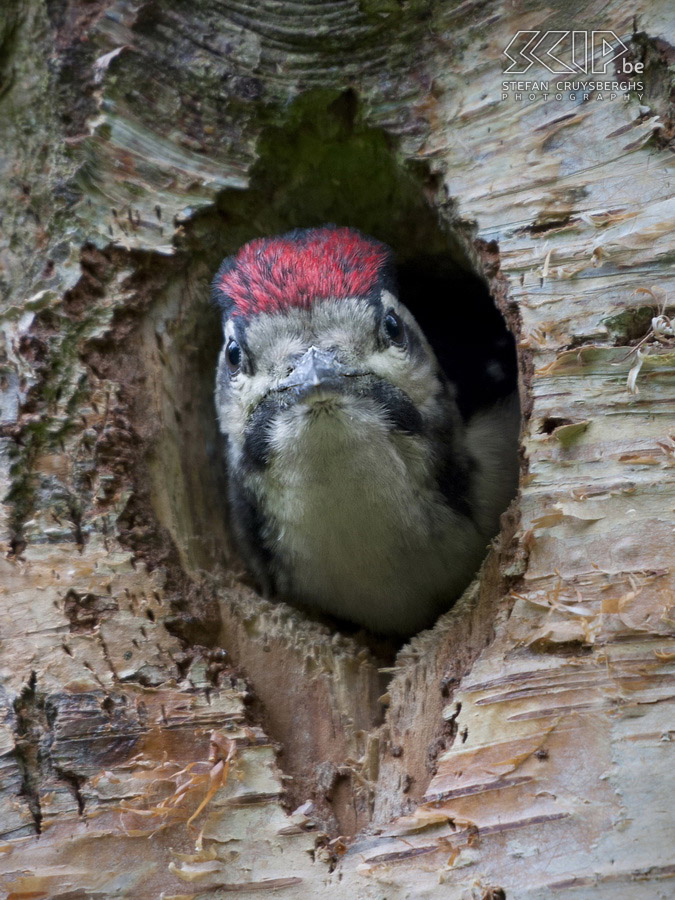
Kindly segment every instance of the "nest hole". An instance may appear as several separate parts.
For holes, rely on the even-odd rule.
[[[401,298],[419,321],[449,377],[458,384],[461,413],[468,418],[477,407],[513,392],[517,383],[516,343],[504,319],[504,297],[494,246],[488,252],[476,242],[470,226],[457,220],[440,177],[423,166],[402,162],[389,135],[366,126],[355,92],[336,95],[320,91],[301,96],[279,122],[266,128],[247,190],[223,192],[216,205],[192,216],[178,242],[183,268],[144,318],[141,341],[162,430],[149,458],[154,514],[172,538],[183,576],[204,586],[218,609],[179,608],[176,628],[187,641],[224,648],[252,685],[251,713],[281,747],[279,761],[286,778],[289,810],[311,800],[317,825],[331,833],[346,835],[410,809],[422,798],[439,753],[455,739],[452,718],[444,722],[442,710],[453,701],[451,690],[492,636],[491,609],[503,590],[496,557],[485,564],[483,577],[437,626],[404,646],[333,621],[314,620],[284,604],[267,603],[254,593],[230,540],[225,507],[226,481],[223,440],[218,433],[213,397],[216,360],[222,343],[218,313],[209,305],[209,282],[222,259],[253,238],[328,223],[355,227],[389,244],[397,256]]]

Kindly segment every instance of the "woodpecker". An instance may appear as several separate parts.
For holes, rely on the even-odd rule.
[[[408,636],[432,624],[469,583],[499,526],[499,517],[516,491],[519,414],[515,398],[500,399],[464,418],[459,409],[456,386],[447,378],[412,313],[398,300],[393,254],[387,246],[349,227],[324,226],[251,241],[223,262],[213,281],[212,294],[223,315],[224,343],[218,362],[215,397],[220,430],[226,436],[230,520],[239,550],[264,595],[338,617],[380,634]]]

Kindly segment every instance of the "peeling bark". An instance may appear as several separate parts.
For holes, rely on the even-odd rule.
[[[667,175],[673,136],[672,27],[662,0],[572,11],[533,4],[410,2],[261,3],[33,0],[7,3],[0,22],[1,324],[0,376],[0,525],[5,550],[0,561],[0,889],[7,898],[260,896],[546,900],[554,897],[645,900],[671,896],[675,835],[668,783],[672,769],[673,631],[673,340],[652,331],[656,314],[672,315],[673,202]],[[223,471],[210,394],[220,331],[205,288],[220,259],[252,236],[331,220],[355,225],[391,243],[405,264],[425,254],[483,276],[519,344],[524,423],[522,491],[475,583],[434,628],[399,648],[308,619],[295,609],[261,600],[249,587],[229,543],[222,507]],[[500,101],[504,48],[519,29],[612,29],[646,67],[642,99]],[[640,345],[645,354],[631,394],[626,385]],[[450,311],[456,325],[474,297]]]

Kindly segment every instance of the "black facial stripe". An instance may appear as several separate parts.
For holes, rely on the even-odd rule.
[[[246,425],[243,448],[243,464],[252,468],[263,468],[269,463],[270,441],[270,431],[272,422],[279,409],[279,403],[273,399],[268,399],[262,401],[255,409]]]
[[[424,419],[409,397],[401,390],[388,382],[377,379],[365,389],[364,394],[373,398],[385,410],[392,429],[412,435],[422,434],[424,430]]]

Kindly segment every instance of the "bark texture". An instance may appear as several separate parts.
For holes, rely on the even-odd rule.
[[[0,891],[5,898],[181,898],[248,896],[478,900],[653,900],[673,896],[675,833],[672,808],[674,662],[673,515],[674,500],[673,340],[648,337],[655,314],[673,315],[672,80],[674,22],[666,0],[595,4],[349,0],[245,3],[213,0],[8,0],[0,13],[0,285],[0,453],[2,557],[0,563]],[[294,609],[261,601],[239,576],[222,514],[223,478],[212,404],[213,367],[220,340],[218,322],[207,302],[207,282],[222,257],[255,235],[326,221],[356,225],[391,243],[404,262],[429,256],[484,274],[519,343],[525,420],[521,493],[477,580],[453,610],[400,651],[308,620]],[[501,101],[503,50],[519,29],[612,29],[646,67],[642,99]],[[626,384],[641,339],[646,353],[632,394]]]

